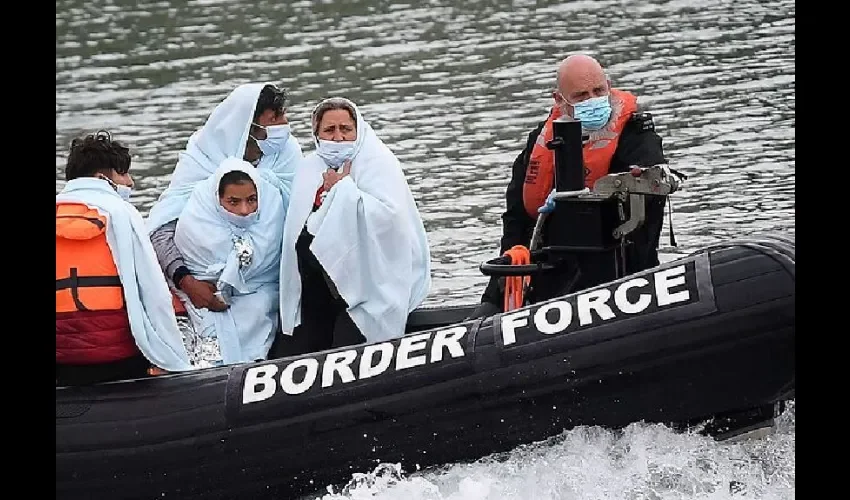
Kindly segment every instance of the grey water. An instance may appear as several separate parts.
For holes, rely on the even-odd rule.
[[[308,114],[319,98],[341,94],[357,102],[376,131],[401,160],[430,237],[434,283],[426,304],[460,304],[476,300],[486,282],[477,266],[497,252],[504,190],[514,161],[533,126],[547,114],[557,61],[571,52],[583,51],[601,59],[615,86],[636,93],[653,114],[671,166],[690,176],[672,199],[677,248],[671,247],[665,226],[661,251],[683,253],[716,241],[766,231],[793,231],[795,220],[795,3],[787,0],[558,1],[540,0],[233,1],[225,0],[161,1],[57,0],[56,21],[56,190],[63,186],[64,157],[72,137],[106,127],[133,149],[134,202],[144,214],[167,184],[178,154],[190,134],[235,85],[250,81],[274,81],[290,89],[292,100],[288,116],[305,152],[312,149]],[[676,434],[662,427],[636,424],[620,433],[588,427],[570,431],[549,442],[471,464],[456,464],[410,476],[393,474],[391,464],[379,471],[369,471],[343,492],[326,493],[323,498],[488,499],[610,499],[739,498],[788,499],[795,497],[795,418],[792,404],[770,437],[739,443],[719,443],[691,434]]]

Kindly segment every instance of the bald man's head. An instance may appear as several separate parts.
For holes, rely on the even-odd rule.
[[[572,115],[572,105],[594,97],[608,95],[610,91],[610,84],[604,70],[598,61],[592,57],[582,54],[575,54],[563,59],[557,69],[557,85],[558,91],[553,94],[556,104],[562,106],[568,114]]]

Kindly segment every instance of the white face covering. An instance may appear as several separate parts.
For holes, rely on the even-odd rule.
[[[343,162],[351,157],[354,149],[355,141],[346,141],[338,142],[319,139],[317,153],[331,168],[338,169],[342,166]]]
[[[132,188],[128,186],[124,185],[116,185],[116,190],[120,197],[125,201],[130,202],[130,197],[132,192]]]
[[[108,183],[124,201],[130,202],[130,197],[132,192],[132,188],[128,186],[116,184],[116,183],[104,175],[100,174],[98,177],[104,180]]]
[[[257,210],[250,214],[245,216],[234,214],[228,211],[219,205],[219,212],[223,219],[237,227],[245,229],[255,223],[258,219],[259,215]]]
[[[244,229],[257,222],[259,215],[259,207],[250,214],[244,216],[232,213],[225,209],[222,205],[219,199],[216,204],[216,210],[222,219],[236,227]]]
[[[263,127],[266,130],[267,138],[263,140],[255,139],[258,146],[264,155],[272,155],[281,152],[289,139],[291,133],[290,124],[284,124],[282,125],[274,125]]]

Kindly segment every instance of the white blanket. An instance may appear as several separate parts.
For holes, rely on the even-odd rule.
[[[151,209],[147,219],[148,231],[152,232],[179,217],[197,183],[211,176],[224,159],[230,157],[243,158],[257,101],[265,83],[254,83],[239,85],[214,109],[203,126],[190,136],[185,150],[179,154],[178,162],[168,186]],[[258,165],[261,175],[276,186],[282,195],[285,208],[288,204],[288,200],[296,166],[302,157],[302,150],[294,136],[290,137],[283,150],[277,154],[263,157]]]
[[[431,284],[429,247],[424,227],[400,164],[395,156],[383,143],[357,110],[357,142],[349,176],[342,179],[328,193],[320,209],[311,214],[315,194],[322,182],[322,174],[328,167],[315,152],[309,154],[298,168],[293,184],[291,201],[284,231],[283,252],[281,263],[281,316],[283,332],[290,335],[301,322],[300,304],[302,284],[298,270],[295,244],[306,222],[308,230],[315,237],[310,248],[348,305],[348,312],[369,343],[403,336],[409,313],[426,298]]]
[[[56,197],[56,203],[82,203],[95,209],[107,218],[106,238],[117,268],[124,292],[126,306],[131,328],[136,344],[147,359],[160,368],[173,372],[191,370],[191,366],[174,313],[171,293],[163,275],[140,213],[130,204],[124,201],[105,180],[93,178],[78,178],[68,182]]]
[[[198,335],[218,338],[224,364],[248,362],[266,358],[278,326],[279,288],[279,276],[284,210],[280,192],[269,182],[260,176],[255,168],[241,159],[227,158],[213,175],[196,186],[177,223],[174,240],[189,270],[197,279],[214,282],[230,306],[226,311],[216,312],[196,308],[181,291],[176,292],[183,302]],[[247,223],[237,225],[227,219],[229,215],[219,202],[218,187],[223,174],[234,170],[246,172],[253,179],[258,191],[258,209]],[[233,239],[240,238],[252,248],[251,263],[242,268]]]

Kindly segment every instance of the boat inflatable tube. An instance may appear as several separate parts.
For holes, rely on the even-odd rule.
[[[353,474],[369,472],[381,463],[400,463],[405,470],[474,459],[550,437],[581,424],[619,428],[638,421],[670,423],[688,422],[775,404],[795,396],[795,264],[793,239],[768,236],[717,245],[600,286],[488,318],[462,321],[475,305],[413,311],[406,336],[395,340],[287,358],[146,379],[56,390],[56,486],[57,498],[291,498],[349,481]]]

